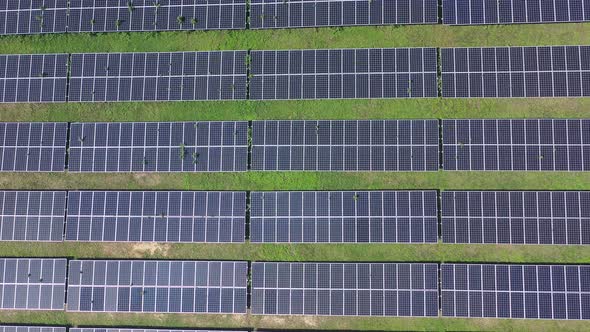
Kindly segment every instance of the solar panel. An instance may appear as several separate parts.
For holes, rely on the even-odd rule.
[[[66,332],[66,328],[64,327],[39,326],[0,326],[0,332]]]
[[[66,275],[66,259],[7,258],[0,258],[0,309],[21,310],[64,310]]]
[[[246,192],[226,192],[160,191],[156,192],[126,191],[69,191],[68,196],[68,211],[66,237],[67,241],[93,241],[176,242],[244,242],[245,234]]]
[[[63,172],[65,167],[67,133],[68,127],[68,123],[31,123],[21,122],[19,123],[0,123],[0,138],[1,142],[0,149],[0,171],[9,172]]]
[[[268,171],[275,170],[338,171],[436,171],[439,167],[439,137],[438,120],[331,120],[309,121],[254,121],[252,131],[252,169]]]
[[[250,4],[250,28],[256,29],[265,28],[289,28],[335,26],[380,25],[409,24],[438,24],[438,3],[434,0],[374,0],[366,1],[344,0],[291,0],[287,1],[281,0],[253,0]]]
[[[80,312],[119,312],[198,313],[246,313],[248,263],[228,261],[139,261],[71,260],[69,267],[67,311]]]
[[[145,122],[123,123],[72,123],[70,127],[69,162],[69,171],[78,172],[223,172],[246,171],[248,162],[248,122]]]
[[[286,315],[375,316],[438,316],[438,264],[350,263],[252,263],[252,314],[273,315],[277,314]]]
[[[507,47],[485,48],[441,48],[442,74],[442,97],[571,97],[590,96],[590,46],[544,46],[542,47]]]
[[[68,100],[84,102],[117,101],[148,101],[225,100],[246,99],[247,51],[213,51],[203,52],[122,53],[71,54],[71,69]]]
[[[550,319],[590,319],[590,266],[566,265],[499,265],[459,264],[441,264],[442,288],[442,310],[443,316],[457,317],[476,317]]]
[[[43,102],[66,102],[66,94],[68,63],[68,54],[36,54],[34,55],[0,55],[0,103]]]
[[[438,97],[437,72],[437,50],[433,48],[400,48],[396,49],[346,49],[312,50],[258,51],[251,51],[251,67],[249,81],[249,98],[258,100],[277,99],[337,99],[434,97]]]
[[[490,0],[443,0],[442,4],[443,10],[443,23],[454,25],[505,24],[516,23],[542,23],[565,22],[581,22],[590,20],[590,7],[587,0],[547,0],[539,1],[505,0],[500,1]]]
[[[443,138],[443,170],[486,170],[555,171],[590,171],[590,120],[570,119],[528,119],[500,120],[491,119],[487,120],[443,120],[442,124]]]
[[[499,243],[522,244],[590,244],[590,192],[576,192],[520,191],[516,192],[472,191],[450,191],[441,193],[442,215],[442,238],[444,243]]]
[[[0,191],[0,241],[62,241],[64,229],[65,217],[66,191]]]
[[[436,243],[438,239],[437,191],[373,191],[345,192],[311,191],[309,192],[252,192],[250,198],[250,241],[257,243],[287,242],[292,243],[300,242],[355,243],[393,243],[397,242],[428,243]]]
[[[66,31],[67,21],[67,8],[68,0],[6,0],[0,2],[0,35],[26,34],[43,33],[62,33]]]
[[[168,0],[135,0],[103,1],[81,0],[70,0],[68,23],[68,32],[96,32],[189,30],[236,29],[244,29],[246,25],[246,0],[217,1],[213,0],[186,0],[182,1]]]

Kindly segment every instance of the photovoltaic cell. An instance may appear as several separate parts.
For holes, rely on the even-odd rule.
[[[112,1],[70,0],[68,20],[68,32],[97,32],[189,30],[236,29],[244,29],[246,25],[246,0],[239,0],[220,1],[216,0],[161,0],[157,1],[149,0],[116,0]]]
[[[443,170],[490,170],[549,171],[590,171],[590,120],[584,119],[552,119],[476,120],[442,120],[443,142]]]
[[[245,234],[246,192],[214,192],[172,191],[146,192],[114,191],[69,191],[68,196],[68,209],[66,241],[89,241],[180,242],[244,242]]]
[[[20,122],[18,123],[0,123],[0,141],[2,142],[0,146],[0,171],[9,172],[47,172],[64,171],[66,154],[66,146],[68,123],[32,123]]]
[[[246,313],[248,262],[218,261],[139,261],[71,260],[69,267],[67,311],[80,312],[119,312],[198,313]]]
[[[318,243],[322,242],[333,243],[393,243],[397,242],[434,243],[438,241],[437,195],[436,191],[372,191],[350,192],[252,192],[250,199],[251,204],[250,219],[250,241],[257,243],[287,242],[292,243],[301,242]]]
[[[68,54],[36,54],[34,55],[0,55],[0,102],[4,103],[39,102],[66,102],[66,97]]]
[[[284,121],[254,121],[252,131],[252,170],[275,170],[338,171],[436,171],[439,167],[439,145],[438,122],[433,120],[364,120]]]
[[[69,170],[75,172],[221,172],[246,171],[248,160],[248,122],[159,122],[109,123],[72,123],[70,128]]]
[[[66,192],[62,191],[0,191],[0,241],[62,241],[63,237],[65,218]]]
[[[252,263],[252,305],[251,310],[253,314],[276,315],[382,316],[438,316],[438,264],[354,263]]]
[[[516,192],[470,191],[450,191],[441,193],[442,211],[442,237],[444,243],[499,243],[522,244],[590,244],[590,192],[578,192],[520,191]]]
[[[442,300],[442,315],[449,317],[480,317],[503,318],[553,319],[590,319],[590,266],[566,265],[517,265],[441,264]]]
[[[542,47],[507,47],[485,48],[441,48],[442,74],[442,97],[573,97],[590,96],[590,46],[544,46]]]
[[[71,69],[68,100],[84,102],[117,101],[151,101],[216,100],[246,99],[247,61],[247,51],[214,51],[208,52],[121,53],[71,54]]]
[[[266,51],[251,51],[251,67],[249,85],[249,98],[258,100],[277,99],[342,99],[438,97],[437,76],[437,52],[435,48],[399,48],[397,49],[341,49]]]
[[[66,332],[66,328],[64,327],[39,326],[0,326],[0,332]]]
[[[0,35],[26,34],[47,33],[62,33],[66,31],[67,21],[67,8],[68,0],[5,0],[0,2]]]
[[[566,22],[581,22],[590,20],[590,8],[588,0],[546,0],[540,1],[526,0],[504,0],[500,1],[492,0],[443,0],[443,23],[454,25],[504,24],[519,23],[543,23]]]
[[[0,309],[21,310],[64,310],[66,275],[66,259],[6,258],[0,258]]]
[[[254,29],[267,28],[289,28],[335,26],[380,25],[411,24],[438,24],[438,3],[434,0],[368,0],[292,0],[288,1],[278,0],[253,0],[250,5],[250,27]]]

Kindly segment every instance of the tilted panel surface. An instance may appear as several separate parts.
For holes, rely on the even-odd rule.
[[[336,49],[265,51],[251,51],[251,67],[249,85],[249,98],[257,100],[318,99],[410,98],[438,97],[437,72],[437,50],[433,48],[398,48],[396,49]]]
[[[441,193],[442,227],[442,238],[444,243],[494,243],[517,244],[553,244],[568,245],[590,244],[590,192],[511,191],[446,191]]]
[[[326,191],[310,191],[308,192],[252,192],[250,199],[251,208],[250,215],[250,242],[274,243],[272,242],[307,243],[434,243],[438,241],[437,191],[370,191],[348,192]]]
[[[247,280],[248,268],[247,262],[218,261],[139,261],[71,260],[69,264],[68,293],[68,311],[89,312],[130,312],[187,313],[246,313]]]
[[[149,191],[69,191],[68,196],[68,208],[66,241],[145,242],[245,242],[246,192],[238,192]]]
[[[35,258],[0,258],[0,309],[17,310],[64,310],[66,285],[66,277],[67,259]]]
[[[248,122],[173,122],[85,123],[72,123],[70,133],[69,170],[76,172],[222,172],[246,171],[248,162]]]
[[[584,265],[539,265],[441,264],[442,302],[442,315],[448,317],[478,317],[544,319],[590,319],[590,266]]]
[[[443,148],[443,170],[525,171],[590,171],[590,120],[585,119],[472,119],[470,120],[442,120]]]
[[[252,131],[252,170],[276,170],[337,171],[435,171],[439,169],[439,125],[437,120],[350,120],[293,121],[282,120],[278,121],[254,121]]]
[[[68,0],[4,0],[0,2],[0,35],[30,34],[47,33],[62,33],[66,31],[67,22]]]

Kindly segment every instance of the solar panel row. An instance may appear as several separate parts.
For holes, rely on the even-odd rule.
[[[68,0],[29,0],[25,1],[19,0],[5,0],[0,3],[0,35],[19,34],[54,33],[62,33],[67,31],[67,24]]]
[[[247,282],[248,268],[247,262],[217,261],[115,261],[93,260],[84,261],[72,260],[69,267],[67,311],[92,312],[153,312],[216,313],[246,313]]]
[[[590,21],[590,8],[588,0],[504,0],[500,1],[492,0],[443,0],[442,4],[443,10],[443,23],[453,25],[503,24],[520,23],[543,23],[566,22],[577,22]]]
[[[442,76],[442,97],[573,97],[590,96],[590,46],[545,46],[541,47],[501,47],[479,48],[441,48]]]
[[[397,242],[434,243],[438,240],[437,195],[436,191],[368,191],[356,192],[313,191],[309,192],[252,192],[250,198],[250,242],[282,242],[295,243],[299,242],[356,243],[370,242],[377,243]]]
[[[492,119],[478,120],[442,120],[443,144],[443,154],[442,169],[447,170],[524,171],[590,171],[590,120],[581,119],[514,119],[498,120]]]
[[[438,3],[434,0],[374,0],[370,1],[358,0],[292,0],[288,1],[278,0],[253,0],[250,4],[250,28],[255,29],[278,28],[289,28],[335,26],[379,25],[398,24],[438,24]]]
[[[590,319],[590,266],[576,265],[503,265],[455,264],[441,264],[441,273],[442,316],[463,317],[525,318],[556,319]]]
[[[436,120],[372,120],[358,121],[354,120],[294,121],[254,121],[252,125],[252,170],[265,171],[279,170],[332,171],[434,171],[439,169],[439,141],[438,124]]]
[[[39,326],[10,326],[2,325],[4,326],[0,326],[0,332],[66,332],[66,328],[64,327]]]
[[[442,217],[442,238],[444,243],[495,243],[528,244],[590,244],[590,192],[537,192],[533,191],[517,192],[488,192],[474,191],[468,192],[454,191],[446,191],[441,193]]]

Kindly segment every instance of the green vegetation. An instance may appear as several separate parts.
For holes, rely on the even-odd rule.
[[[28,36],[5,36],[0,39],[1,53],[176,51],[193,50],[389,47],[421,47],[590,44],[590,24],[570,24],[458,27],[437,25],[425,26],[330,28],[290,30],[87,34]],[[540,117],[573,118],[590,117],[590,98],[558,99],[490,99],[358,100],[202,102],[0,105],[0,121],[174,121],[284,119],[391,119],[414,118],[536,118]],[[305,172],[250,172],[246,173],[140,174],[83,174],[61,173],[33,174],[0,174],[0,189],[134,189],[251,190],[434,189],[590,190],[589,173],[532,172],[331,173]],[[102,258],[230,259],[272,261],[509,262],[516,263],[590,263],[590,246],[574,246],[447,245],[443,244],[421,245],[392,244],[382,245],[314,245],[188,244],[2,243],[0,247],[0,256]],[[571,331],[587,329],[587,322],[527,320],[318,317],[265,317],[246,315],[87,314],[1,311],[1,323],[103,326],[235,327],[364,330],[508,330]],[[180,145],[179,158],[198,163],[199,155]],[[189,18],[177,17],[179,24],[189,23]],[[158,10],[160,3],[153,0],[152,5]],[[190,24],[197,25],[196,18],[190,18]],[[133,10],[131,0],[127,9]],[[85,137],[78,137],[81,144]]]

